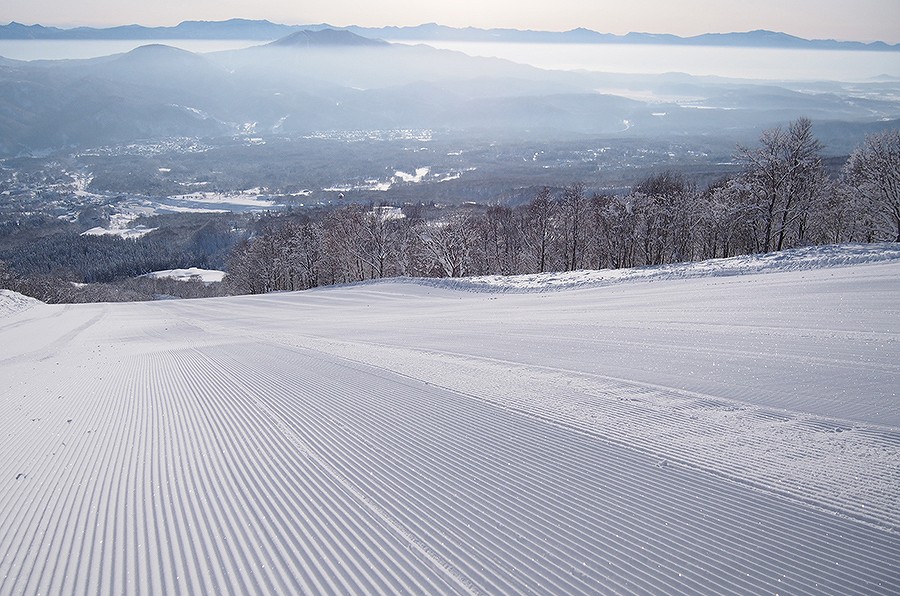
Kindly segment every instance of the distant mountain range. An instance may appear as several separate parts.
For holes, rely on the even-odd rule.
[[[755,47],[840,50],[900,51],[900,44],[889,45],[883,42],[868,43],[830,40],[809,40],[783,33],[764,30],[729,33],[712,33],[689,37],[681,37],[669,34],[629,33],[625,35],[606,34],[582,28],[561,32],[503,29],[455,28],[432,23],[411,27],[334,27],[324,24],[294,26],[274,23],[266,20],[231,19],[226,21],[185,21],[173,27],[148,27],[133,25],[104,28],[81,27],[69,29],[12,23],[0,27],[0,39],[39,40],[143,40],[186,39],[229,39],[274,40],[305,30],[341,29],[369,38],[410,41],[426,41],[431,40],[488,42],[634,44]]]
[[[494,58],[477,58],[424,45],[393,44],[359,36],[348,30],[294,31],[274,42],[238,50],[198,54],[156,43],[142,46],[127,53],[83,60],[33,61],[0,60],[0,158],[182,137],[210,138],[239,135],[286,138],[330,131],[430,130],[461,137],[565,139],[601,135],[670,139],[685,135],[734,135],[736,131],[753,131],[803,116],[848,127],[893,126],[900,113],[895,100],[874,98],[895,93],[896,83],[857,84],[848,96],[839,84],[805,82],[802,92],[774,85],[680,75],[623,75],[545,70]]]

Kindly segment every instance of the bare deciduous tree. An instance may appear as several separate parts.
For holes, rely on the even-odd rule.
[[[585,225],[587,217],[588,205],[583,184],[577,183],[566,188],[564,194],[561,206],[562,224],[562,234],[565,251],[564,261],[566,270],[575,270],[584,267],[584,248],[586,232]]]
[[[524,247],[532,272],[542,273],[552,269],[551,260],[553,255],[552,248],[558,237],[557,217],[558,211],[558,204],[554,201],[549,188],[544,188],[539,193],[527,206],[522,212],[520,222]]]

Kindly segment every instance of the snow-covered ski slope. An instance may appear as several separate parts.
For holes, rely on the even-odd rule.
[[[846,266],[772,268],[766,273],[678,279],[679,274],[553,291],[518,293],[450,288],[403,280],[255,297],[108,305],[35,306],[0,317],[0,594],[64,593],[765,593],[896,594],[900,589],[900,261],[889,256]]]

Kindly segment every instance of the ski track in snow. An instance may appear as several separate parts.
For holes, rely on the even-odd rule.
[[[62,306],[41,305],[0,318],[0,593],[794,593],[896,593],[900,587],[900,512],[899,318],[900,263],[729,278],[676,280],[525,295],[483,294],[398,282],[288,294],[160,303]]]

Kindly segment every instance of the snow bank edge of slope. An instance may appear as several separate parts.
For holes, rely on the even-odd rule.
[[[34,298],[6,289],[0,289],[0,318],[8,316],[29,309],[36,305],[44,303]]]
[[[746,255],[702,261],[620,269],[589,270],[508,276],[496,275],[461,278],[396,278],[389,280],[471,292],[524,293],[605,286],[632,281],[655,281],[707,277],[723,277],[753,274],[811,270],[900,261],[900,243],[875,243],[814,246],[769,253]],[[386,279],[362,284],[380,283]]]

